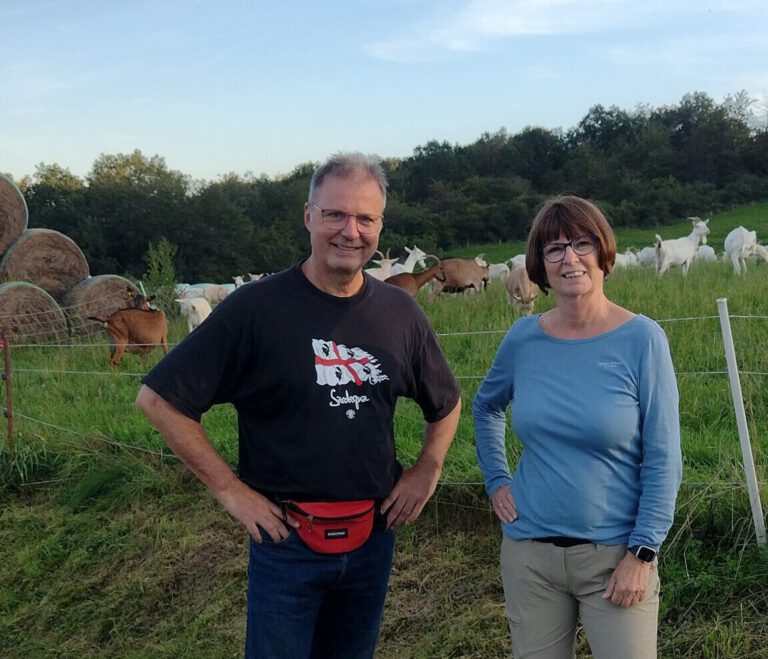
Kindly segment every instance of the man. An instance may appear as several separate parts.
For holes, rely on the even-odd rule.
[[[335,155],[313,173],[303,219],[311,239],[311,256],[294,267],[236,291],[147,375],[136,402],[175,452],[251,535],[248,586],[246,657],[273,658],[331,657],[356,659],[373,656],[390,572],[395,529],[416,519],[434,491],[460,416],[460,392],[421,309],[405,292],[364,275],[362,268],[377,249],[386,199],[386,177],[377,160],[357,153]],[[297,526],[306,523],[288,502],[343,502],[374,499],[377,515],[369,538],[357,549],[341,553],[317,553],[297,537]],[[398,396],[412,397],[422,409],[426,423],[422,450],[416,463],[404,471],[395,458],[393,419]],[[212,404],[233,403],[239,419],[239,464],[236,476],[211,445],[198,420]]]

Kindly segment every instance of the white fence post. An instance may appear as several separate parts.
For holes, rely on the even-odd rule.
[[[718,298],[717,303],[732,395],[743,459],[745,475],[747,482],[757,542],[760,547],[766,547],[766,532],[754,462],[749,435],[731,329],[726,298]]]

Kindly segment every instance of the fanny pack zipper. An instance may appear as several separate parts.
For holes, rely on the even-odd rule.
[[[296,512],[306,517],[308,525],[308,530],[312,530],[313,522],[316,519],[320,521],[339,521],[339,522],[352,520],[368,514],[375,506],[375,502],[371,507],[364,511],[355,514],[337,517],[318,516],[309,513],[300,508],[298,504],[292,502],[288,502],[287,507],[294,512]]]

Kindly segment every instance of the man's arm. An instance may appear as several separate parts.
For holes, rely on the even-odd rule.
[[[418,459],[413,466],[405,470],[391,492],[382,503],[382,512],[387,512],[387,528],[398,528],[405,523],[411,523],[417,519],[427,502],[434,492],[441,473],[444,461],[458,425],[461,407],[460,398],[453,410],[437,422],[426,424],[423,446]]]
[[[157,429],[171,449],[194,474],[207,486],[229,513],[243,524],[255,541],[262,542],[258,527],[263,528],[276,543],[285,538],[289,532],[282,520],[281,508],[240,481],[230,467],[213,447],[200,423],[184,415],[149,387],[142,385],[136,400],[136,405]],[[289,518],[289,524],[296,526],[296,522]]]

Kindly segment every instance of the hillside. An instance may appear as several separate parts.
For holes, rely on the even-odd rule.
[[[132,405],[140,375],[160,358],[157,350],[142,363],[130,354],[116,374],[108,371],[106,342],[103,335],[81,345],[14,346],[10,380],[16,417],[12,456],[7,440],[0,451],[0,655],[5,658],[207,658],[241,657],[244,631],[246,535],[182,466]],[[615,271],[606,288],[613,300],[659,321],[669,338],[680,391],[684,473],[674,526],[661,554],[662,598],[660,652],[661,657],[764,657],[768,641],[768,554],[756,547],[715,301],[727,297],[763,505],[768,504],[768,264],[751,265],[747,273],[737,278],[728,263],[695,263],[685,280],[677,269],[659,279],[650,268]],[[499,531],[480,483],[468,411],[474,394],[515,314],[505,302],[503,287],[493,283],[483,295],[421,301],[462,384],[464,413],[437,492],[419,523],[401,530],[378,656],[386,659],[456,657],[492,659],[509,655],[498,566]],[[741,223],[768,240],[768,204],[762,203],[711,216],[711,243],[719,252],[726,232]],[[396,424],[399,457],[408,465],[418,451],[422,424],[417,409],[406,401],[398,409]],[[218,449],[233,463],[236,459],[236,432],[231,408],[221,405],[203,418]],[[685,221],[667,227],[617,232],[621,248],[646,244],[657,231],[666,238],[687,234]],[[503,260],[522,250],[520,244],[470,245],[464,254],[486,253],[488,261]],[[178,341],[187,330],[179,318],[171,326],[171,342]],[[510,431],[507,451],[513,461],[520,448]],[[537,312],[551,307],[551,297],[537,301]]]

